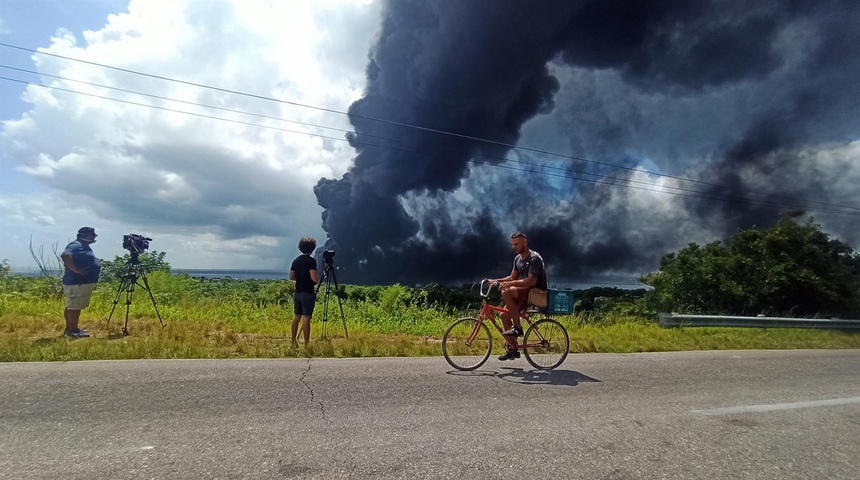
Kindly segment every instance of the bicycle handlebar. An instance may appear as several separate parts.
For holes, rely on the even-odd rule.
[[[498,282],[489,282],[489,279],[485,279],[487,278],[481,280],[479,288],[479,292],[481,297],[487,299],[490,293],[490,292],[494,286],[498,289]],[[484,291],[484,287],[485,283],[487,286],[486,292]]]

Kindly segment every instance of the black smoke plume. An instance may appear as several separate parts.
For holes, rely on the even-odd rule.
[[[809,148],[844,147],[860,135],[860,107],[858,6],[852,1],[801,2],[790,0],[689,2],[685,0],[485,1],[399,0],[385,3],[379,34],[369,53],[366,92],[348,111],[355,131],[347,137],[357,152],[353,165],[341,179],[321,179],[315,189],[328,239],[325,247],[338,250],[337,263],[350,283],[437,282],[454,283],[508,273],[512,256],[507,235],[522,229],[550,266],[551,283],[598,273],[641,273],[657,266],[660,256],[691,241],[712,241],[742,228],[775,222],[779,210],[812,199],[850,203],[843,187],[822,191],[829,173],[804,174],[804,166],[815,160]],[[663,179],[676,195],[652,193],[648,183]],[[851,219],[834,214],[830,223],[837,232]],[[637,166],[673,176],[660,178],[635,170]],[[532,149],[511,149],[527,134]],[[568,158],[544,154],[542,149],[565,154]],[[682,176],[700,183],[682,183]]]

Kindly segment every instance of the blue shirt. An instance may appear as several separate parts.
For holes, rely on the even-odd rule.
[[[77,285],[93,283],[97,283],[100,275],[100,261],[95,255],[93,251],[87,243],[77,240],[69,243],[65,248],[63,254],[69,254],[75,266],[79,269],[88,269],[87,273],[83,275],[76,274],[66,267],[62,279],[63,285]]]

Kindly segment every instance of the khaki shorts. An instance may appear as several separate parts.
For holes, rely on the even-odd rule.
[[[67,310],[81,310],[89,306],[93,290],[96,284],[94,283],[88,283],[90,284],[72,285],[63,285],[64,292],[67,298],[66,307]]]

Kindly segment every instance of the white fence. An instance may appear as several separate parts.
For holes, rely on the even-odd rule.
[[[711,315],[686,315],[663,313],[659,315],[659,323],[662,328],[689,327],[712,327],[716,326],[731,327],[776,328],[809,328],[851,330],[860,330],[860,320],[832,319],[817,319],[774,317],[715,316]]]

